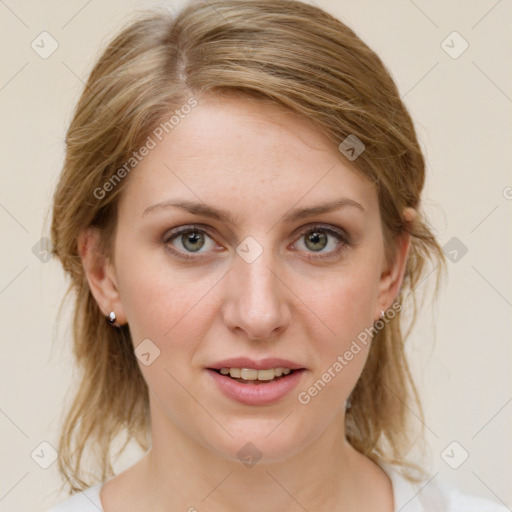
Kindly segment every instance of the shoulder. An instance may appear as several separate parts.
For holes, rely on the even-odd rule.
[[[103,484],[98,484],[81,492],[75,494],[66,501],[52,508],[47,512],[103,512],[100,497],[100,491]]]
[[[419,483],[412,483],[402,476],[401,472],[396,466],[386,465],[381,465],[382,469],[387,473],[392,483],[395,501],[395,511],[410,512],[509,512],[508,507],[489,500],[465,493],[441,480],[438,473]]]

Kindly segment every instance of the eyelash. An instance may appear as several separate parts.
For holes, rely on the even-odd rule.
[[[299,232],[297,240],[303,237],[304,235],[318,231],[331,235],[338,239],[340,245],[334,250],[325,255],[318,253],[314,256],[307,256],[308,259],[316,260],[331,259],[337,256],[345,249],[351,245],[347,235],[343,230],[320,224],[306,226]],[[212,238],[207,230],[196,225],[188,225],[175,228],[167,232],[163,238],[163,242],[166,246],[173,240],[186,233],[202,233]],[[172,252],[180,258],[187,260],[191,260],[201,258],[201,256],[191,255],[192,253],[183,252],[172,248]]]

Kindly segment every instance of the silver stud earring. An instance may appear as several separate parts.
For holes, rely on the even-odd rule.
[[[116,320],[116,315],[114,311],[111,311],[108,316],[107,319],[107,320],[110,325],[114,325],[115,324],[117,319]]]
[[[384,319],[385,315],[385,314],[384,310],[381,310],[380,317],[382,319]]]

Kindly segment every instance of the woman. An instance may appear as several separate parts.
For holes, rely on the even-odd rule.
[[[383,63],[348,27],[316,7],[289,0],[193,2],[174,18],[166,13],[150,13],[131,24],[112,41],[92,71],[67,134],[66,161],[54,198],[52,233],[54,251],[71,277],[76,299],[74,323],[75,356],[83,372],[80,387],[64,426],[59,452],[60,469],[75,496],[54,511],[290,511],[505,510],[489,502],[452,492],[405,459],[414,437],[408,425],[408,410],[418,399],[405,356],[400,322],[403,311],[414,318],[415,290],[428,260],[442,262],[442,253],[420,212],[425,166],[411,119]],[[114,477],[112,466],[112,445],[121,440],[136,440],[146,453],[137,463]],[[83,455],[91,456],[92,478],[86,469]]]

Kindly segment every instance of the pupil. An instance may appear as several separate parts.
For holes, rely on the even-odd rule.
[[[325,234],[318,231],[315,231],[306,238],[306,244],[310,249],[315,250],[320,250],[324,248],[326,246],[327,242],[327,237]],[[317,244],[320,243],[322,247],[315,246],[315,244]]]
[[[199,247],[193,245],[199,240],[204,242],[204,238],[203,235],[196,232],[191,232],[182,236],[182,241],[185,248],[194,252],[198,250],[202,247],[202,243]],[[189,242],[191,242],[193,246],[190,246]]]

